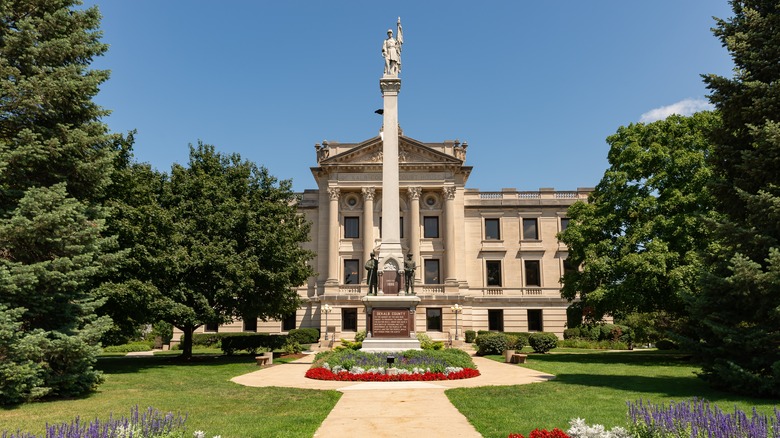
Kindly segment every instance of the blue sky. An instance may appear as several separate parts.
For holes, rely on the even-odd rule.
[[[731,76],[731,58],[711,32],[715,17],[732,16],[726,0],[685,0],[431,1],[323,1],[87,0],[84,5],[98,5],[103,15],[102,30],[110,51],[92,66],[113,71],[95,101],[114,113],[104,121],[117,133],[137,129],[135,158],[167,172],[174,161],[186,165],[189,145],[202,141],[267,167],[275,177],[292,180],[296,191],[316,187],[309,168],[315,165],[314,144],[324,141],[357,142],[376,136],[383,120],[373,111],[383,106],[378,81],[382,74],[381,43],[400,15],[404,30],[402,86],[399,98],[399,121],[405,135],[427,143],[455,139],[470,144],[466,164],[475,167],[466,186],[486,191],[507,188],[532,191],[544,186],[564,190],[596,186],[607,166],[607,139],[619,126],[662,118],[671,111],[686,113],[703,108],[707,92],[699,75],[709,73]]]

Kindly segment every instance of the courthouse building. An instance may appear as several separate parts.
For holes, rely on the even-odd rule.
[[[551,188],[523,191],[512,188],[499,191],[482,191],[466,187],[472,167],[466,164],[468,144],[455,141],[425,143],[400,134],[398,145],[401,244],[404,254],[411,254],[417,265],[413,290],[420,300],[414,315],[414,331],[426,333],[434,339],[446,339],[455,335],[456,323],[455,305],[462,307],[457,316],[459,338],[463,339],[463,330],[485,330],[523,332],[546,331],[562,337],[568,304],[560,295],[560,280],[566,268],[567,248],[555,236],[568,225],[567,209],[574,201],[586,199],[592,189],[557,191]],[[312,263],[317,275],[297,289],[303,303],[296,313],[281,321],[241,321],[218,327],[201,327],[198,331],[283,333],[293,328],[316,327],[325,337],[328,325],[337,338],[353,339],[355,332],[366,329],[366,310],[361,300],[368,292],[364,264],[381,243],[383,139],[381,135],[359,143],[324,142],[315,146],[316,166],[310,168],[318,186],[301,194],[299,212],[312,222],[311,240],[306,246],[317,254]]]
[[[568,304],[560,295],[560,280],[566,267],[567,249],[555,236],[568,225],[567,208],[577,200],[586,200],[591,189],[522,191],[514,189],[487,192],[466,188],[472,167],[466,164],[468,144],[455,141],[428,143],[404,136],[398,123],[398,96],[401,88],[400,67],[402,28],[398,18],[396,40],[390,29],[382,47],[386,67],[379,84],[383,95],[383,133],[360,143],[325,142],[315,145],[316,165],[311,170],[318,188],[302,192],[298,211],[313,224],[308,246],[317,256],[312,262],[317,275],[297,289],[302,303],[297,312],[281,321],[238,321],[230,325],[201,327],[198,331],[238,331],[282,333],[294,328],[315,327],[338,338],[350,339],[376,321],[368,316],[373,306],[386,306],[404,282],[396,279],[402,261],[409,253],[417,266],[412,287],[417,298],[398,301],[411,303],[403,317],[407,336],[423,332],[435,339],[462,338],[464,330],[484,330],[522,332],[547,331],[562,337]],[[386,298],[369,297],[364,264],[376,252],[385,278],[379,281],[381,296],[387,287]],[[387,206],[385,237],[382,241],[383,204]],[[511,175],[507,175],[507,185],[512,185]]]

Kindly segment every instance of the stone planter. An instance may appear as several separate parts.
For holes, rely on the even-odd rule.
[[[506,350],[504,351],[505,359],[505,363],[511,363],[512,354],[513,356],[516,352],[516,350]]]

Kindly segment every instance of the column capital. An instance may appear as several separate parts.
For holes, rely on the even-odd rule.
[[[456,191],[456,188],[453,186],[449,186],[447,187],[443,187],[442,192],[446,200],[454,200]]]
[[[375,187],[363,187],[361,190],[364,200],[369,200],[373,201],[375,197],[376,190]]]
[[[408,193],[411,200],[419,200],[421,195],[422,190],[421,187],[408,187]]]
[[[401,84],[401,79],[388,77],[384,77],[380,79],[380,88],[383,94],[397,94],[400,92]]]
[[[331,187],[327,189],[331,202],[332,201],[336,201],[339,199],[340,193],[340,189],[337,187]]]

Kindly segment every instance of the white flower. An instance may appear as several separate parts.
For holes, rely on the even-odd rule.
[[[201,430],[198,430],[193,433],[194,438],[205,438],[205,432]]]
[[[570,421],[570,429],[565,432],[572,438],[633,438],[626,429],[619,427],[615,427],[609,431],[605,430],[604,425],[595,424],[591,426],[587,425],[584,419],[577,418]]]

